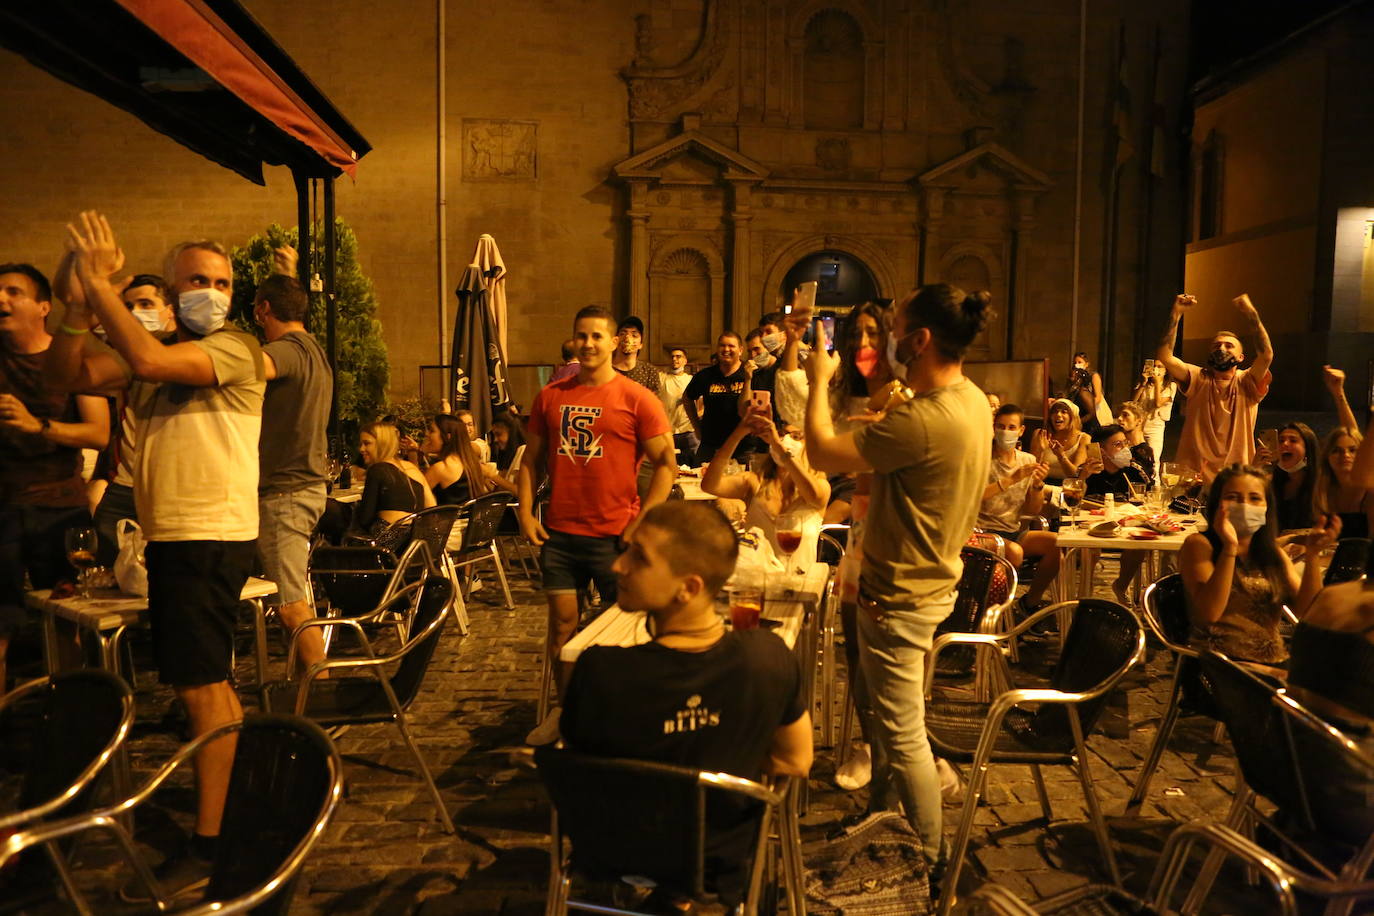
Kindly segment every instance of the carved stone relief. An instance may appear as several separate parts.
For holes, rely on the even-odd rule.
[[[462,180],[466,182],[499,181],[530,181],[537,178],[537,122],[529,121],[474,119],[463,120],[463,165]]]

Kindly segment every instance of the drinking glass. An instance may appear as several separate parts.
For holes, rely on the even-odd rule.
[[[736,586],[729,589],[729,598],[731,622],[732,629],[739,631],[757,629],[763,605],[763,590],[756,586]]]
[[[86,526],[69,528],[64,535],[64,544],[68,561],[78,572],[78,597],[89,598],[89,570],[96,566],[97,535],[93,528]]]
[[[1065,478],[1062,482],[1061,486],[1064,502],[1070,513],[1070,527],[1076,527],[1076,517],[1078,507],[1086,491],[1086,481],[1080,478]]]
[[[784,563],[789,569],[793,570],[792,558],[801,543],[803,535],[801,515],[785,514],[778,517],[775,524],[776,538],[779,547],[785,556]]]

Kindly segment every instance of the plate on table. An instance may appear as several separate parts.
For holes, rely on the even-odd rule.
[[[1105,538],[1110,538],[1116,536],[1118,527],[1117,522],[1113,520],[1108,520],[1092,526],[1088,532],[1090,536]]]

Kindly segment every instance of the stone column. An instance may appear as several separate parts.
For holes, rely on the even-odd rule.
[[[647,315],[649,310],[648,269],[649,253],[648,224],[650,213],[646,207],[647,185],[645,181],[631,181],[629,185],[630,199],[627,215],[630,221],[630,270],[629,313],[633,315]]]
[[[1007,359],[1015,359],[1018,351],[1018,339],[1022,326],[1030,316],[1026,312],[1026,292],[1030,261],[1032,237],[1035,226],[1035,190],[1015,189],[1013,198],[1012,225],[1011,234],[1013,255],[1006,310],[1008,320],[1007,333]]]
[[[946,189],[929,186],[922,188],[921,201],[921,210],[918,223],[921,241],[919,249],[920,261],[917,266],[917,284],[939,282],[940,259],[937,254],[939,229],[942,223]]]
[[[751,223],[753,216],[751,205],[752,184],[746,181],[732,180],[731,208],[729,217],[732,228],[732,250],[729,270],[731,295],[725,317],[725,327],[732,327],[750,309],[751,276],[750,272],[751,254]]]

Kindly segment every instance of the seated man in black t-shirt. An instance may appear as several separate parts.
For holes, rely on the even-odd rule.
[[[1081,473],[1086,474],[1086,496],[1100,498],[1109,493],[1113,494],[1118,501],[1125,502],[1131,497],[1131,484],[1142,490],[1149,486],[1149,478],[1143,470],[1133,463],[1133,458],[1126,434],[1120,426],[1115,424],[1101,427],[1093,437],[1093,441],[1099,443],[1101,448],[1101,458],[1092,457],[1082,466]]]
[[[798,661],[778,636],[766,630],[726,632],[713,600],[734,569],[738,551],[735,533],[718,509],[695,501],[669,501],[650,509],[628,537],[628,548],[614,563],[621,609],[647,612],[652,642],[635,647],[590,647],[577,660],[566,693],[560,724],[565,744],[579,752],[641,759],[727,773],[754,780],[765,774],[807,776],[812,760],[812,724]],[[720,872],[740,863],[748,847],[749,831],[732,831],[708,844],[708,855],[719,860]]]

